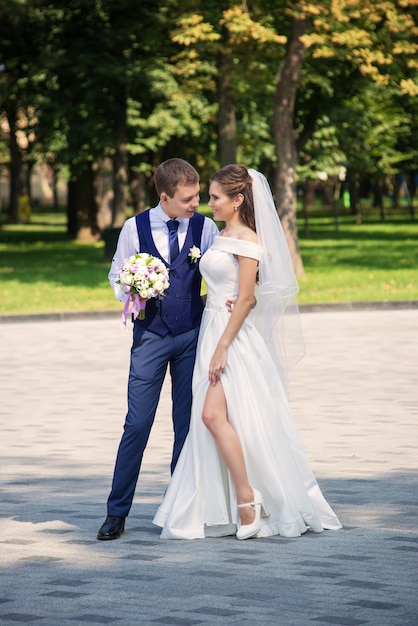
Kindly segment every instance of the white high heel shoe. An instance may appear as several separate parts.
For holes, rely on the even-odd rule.
[[[253,489],[254,499],[252,502],[241,504],[237,504],[238,508],[242,508],[247,506],[251,506],[255,512],[255,516],[254,521],[250,524],[240,525],[237,531],[236,536],[238,540],[242,540],[251,538],[257,535],[261,528],[261,517],[266,518],[270,516],[265,509],[262,495],[255,489]]]

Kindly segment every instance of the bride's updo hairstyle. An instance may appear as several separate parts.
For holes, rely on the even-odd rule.
[[[243,166],[235,164],[225,166],[210,178],[209,183],[216,182],[220,185],[223,191],[229,198],[234,199],[238,194],[242,194],[244,199],[239,208],[240,217],[243,222],[254,231],[256,231],[252,185],[252,179],[249,174],[247,169]]]

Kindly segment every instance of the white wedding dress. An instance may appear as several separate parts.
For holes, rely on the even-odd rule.
[[[227,403],[229,421],[234,427],[241,441],[250,483],[263,495],[265,508],[271,516],[263,519],[259,538],[278,534],[287,537],[297,537],[309,529],[315,532],[341,528],[341,524],[322,494],[307,461],[302,442],[290,411],[284,386],[264,341],[254,325],[251,312],[228,350],[227,367],[221,379]],[[158,526],[162,527],[161,539],[190,539],[236,534],[238,511],[233,484],[212,436],[201,420],[202,410],[208,386],[209,362],[230,315],[224,302],[238,295],[239,264],[234,254],[260,259],[261,247],[251,242],[218,236],[211,247],[201,259],[200,268],[208,287],[208,297],[201,324],[193,380],[193,403],[190,430],[166,493],[153,521]]]

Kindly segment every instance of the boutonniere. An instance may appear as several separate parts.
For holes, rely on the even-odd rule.
[[[200,249],[196,246],[192,246],[190,249],[188,256],[190,257],[190,263],[196,263],[199,258],[201,257],[201,253]]]

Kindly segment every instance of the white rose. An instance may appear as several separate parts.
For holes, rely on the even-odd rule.
[[[134,277],[132,274],[128,273],[123,273],[121,276],[121,281],[126,284],[128,285],[132,285],[134,282]]]
[[[196,246],[192,246],[189,252],[190,262],[195,263],[197,262],[197,258],[198,260],[201,256],[201,252],[200,249]]]
[[[144,290],[148,288],[148,282],[143,280],[144,279],[137,279],[139,280],[135,280],[135,285],[138,292]]]

